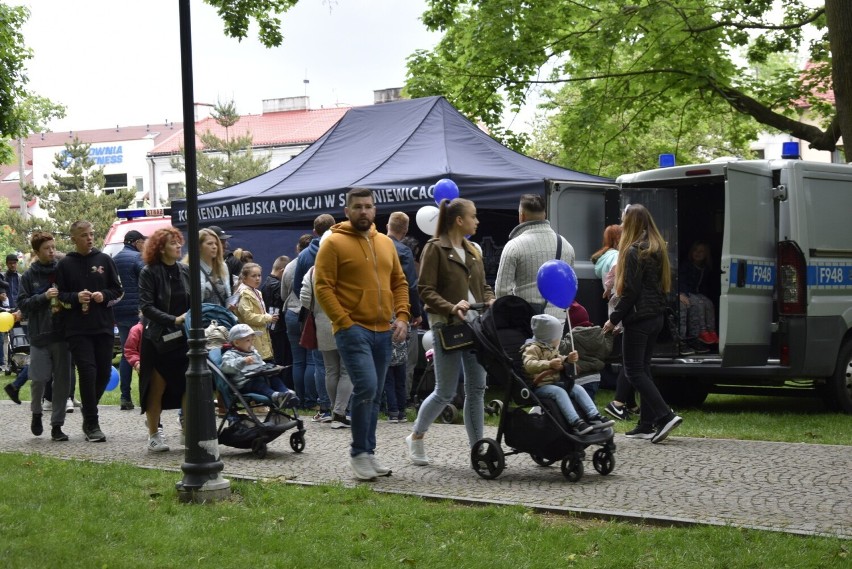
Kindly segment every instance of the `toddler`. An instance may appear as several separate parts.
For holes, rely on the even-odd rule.
[[[259,352],[254,346],[255,337],[257,333],[247,324],[235,324],[229,332],[229,341],[232,346],[222,357],[221,369],[234,383],[242,394],[255,393],[268,397],[280,408],[296,407],[299,401],[295,393],[287,388],[279,375],[268,376],[246,377],[246,374],[265,366],[265,363]]]
[[[615,421],[608,421],[602,417],[587,392],[581,387],[574,384],[570,368],[566,369],[565,362],[572,364],[580,359],[577,351],[572,351],[566,356],[560,356],[558,349],[562,336],[563,324],[552,315],[543,314],[533,316],[531,323],[534,337],[527,340],[521,349],[523,365],[523,369],[537,397],[554,400],[575,433],[581,435],[613,426]],[[581,418],[573,406],[572,397],[582,409],[586,419]]]

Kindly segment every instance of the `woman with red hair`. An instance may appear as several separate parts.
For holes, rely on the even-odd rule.
[[[151,452],[162,452],[170,450],[159,428],[161,410],[182,407],[186,384],[185,376],[188,365],[188,345],[183,326],[190,303],[190,284],[188,266],[180,262],[183,237],[177,229],[171,227],[158,230],[147,239],[142,257],[146,265],[139,275],[140,306],[143,316],[143,338],[141,351],[140,390],[140,408],[146,415],[149,437],[147,448]]]

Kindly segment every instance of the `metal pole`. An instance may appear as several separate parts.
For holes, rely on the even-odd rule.
[[[191,326],[189,342],[189,367],[186,376],[185,441],[185,462],[180,466],[185,476],[176,486],[181,502],[205,502],[225,499],[230,496],[230,483],[220,475],[224,466],[219,455],[211,382],[212,377],[206,365],[207,354],[201,316],[200,260],[198,242],[197,178],[191,36],[190,0],[180,0],[180,32],[186,187],[187,229],[190,269]]]

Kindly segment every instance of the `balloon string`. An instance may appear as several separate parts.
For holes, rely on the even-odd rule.
[[[574,342],[572,325],[570,320],[570,316],[566,308],[566,321],[568,324],[569,332],[569,336],[571,341],[571,345],[572,351],[576,351],[575,343]],[[577,362],[573,363],[574,369],[574,375],[577,376],[578,374]]]

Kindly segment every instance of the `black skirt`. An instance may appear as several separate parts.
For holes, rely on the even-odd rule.
[[[166,386],[162,399],[162,409],[175,409],[181,407],[184,394],[186,390],[186,374],[189,362],[188,357],[188,344],[164,354],[159,354],[151,341],[143,337],[140,355],[140,381],[139,385],[140,397],[140,407],[142,412],[146,412],[148,393],[152,376],[155,370],[164,378]]]

